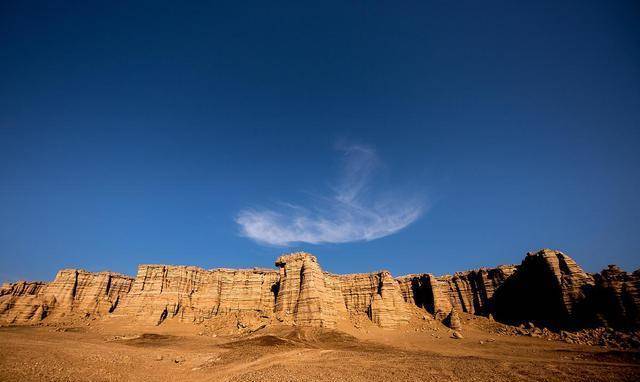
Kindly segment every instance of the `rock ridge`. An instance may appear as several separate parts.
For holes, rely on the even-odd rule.
[[[495,317],[499,321],[510,323],[535,322],[540,325],[567,328],[608,326],[618,328],[636,328],[640,326],[640,270],[628,273],[613,265],[597,274],[585,273],[573,259],[561,252],[549,249],[527,253],[521,264],[477,269],[439,276],[428,273],[410,274],[394,278],[388,270],[340,275],[323,271],[316,257],[304,251],[281,255],[275,262],[276,269],[255,268],[247,269],[216,268],[212,269],[181,265],[140,264],[135,277],[109,272],[90,272],[79,269],[61,269],[52,282],[28,282],[4,283],[0,289],[0,323],[22,325],[45,323],[62,323],[85,319],[103,320],[123,318],[131,321],[160,326],[167,321],[194,323],[220,319],[225,325],[248,331],[274,323],[292,325],[333,328],[341,321],[354,322],[361,317],[382,328],[395,328],[427,313],[459,329],[457,312]]]

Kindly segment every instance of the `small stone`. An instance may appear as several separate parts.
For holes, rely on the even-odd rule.
[[[457,331],[453,331],[452,335],[451,337],[455,339],[462,339],[464,338],[462,334],[461,333]]]
[[[161,355],[157,355],[155,359],[157,361],[161,361],[163,360],[163,356]]]

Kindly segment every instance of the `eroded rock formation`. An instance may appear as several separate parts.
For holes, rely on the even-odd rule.
[[[496,320],[502,321],[538,321],[545,324],[551,324],[561,326],[571,325],[583,319],[585,315],[584,308],[594,283],[593,277],[582,270],[572,259],[561,252],[547,249],[534,253],[528,253],[526,257],[515,273],[496,291],[494,298]]]
[[[448,327],[455,331],[460,331],[462,328],[462,324],[459,316],[457,312],[456,308],[452,308],[449,314],[446,318],[445,322]]]
[[[375,323],[382,327],[394,327],[409,320],[409,316],[407,304],[403,297],[399,283],[394,279],[388,271],[382,271],[377,273],[365,274],[358,274],[344,275],[339,277],[343,299],[349,313],[354,314],[365,314]]]
[[[220,269],[206,270],[197,267],[185,266],[141,265],[130,291],[126,296],[121,307],[114,313],[149,323],[161,323],[168,318],[186,322],[200,322],[219,314],[249,312],[259,315],[270,315],[274,308],[275,293],[277,293],[278,273],[274,270],[253,269],[245,270]]]
[[[602,326],[625,327],[632,327],[640,323],[640,270],[637,270],[631,274],[625,272],[615,265],[609,265],[609,267],[598,274],[594,275],[595,284],[592,293],[592,300],[589,305],[588,309],[593,312],[593,317],[595,325]]]
[[[53,320],[93,317],[102,317],[114,311],[123,297],[129,292],[133,279],[120,274],[108,272],[91,273],[83,270],[65,269],[59,271],[52,283],[33,283],[19,282],[15,284],[4,286],[0,292],[0,317],[5,321],[16,323],[38,322],[46,318]]]
[[[0,287],[0,323],[31,324],[42,322],[65,322],[80,319],[107,319],[120,317],[135,322],[158,325],[168,321],[199,323],[210,319],[229,318],[225,323],[247,329],[246,319],[257,328],[271,323],[332,328],[342,320],[348,321],[363,316],[382,328],[394,328],[428,312],[459,330],[460,322],[457,312],[490,316],[504,322],[534,322],[561,327],[595,326],[634,327],[640,326],[640,271],[629,274],[614,266],[595,275],[586,274],[571,258],[560,252],[547,249],[528,254],[520,265],[468,271],[437,277],[427,273],[409,275],[395,278],[387,271],[360,274],[338,275],[323,272],[315,256],[303,252],[284,255],[276,260],[277,269],[205,269],[188,266],[140,265],[135,278],[108,272],[93,273],[74,269],[61,270],[51,283],[20,281]]]
[[[490,269],[482,269],[456,273],[452,276],[446,275],[437,278],[430,274],[409,275],[398,278],[405,300],[427,310],[432,313],[441,312],[448,314],[453,306],[459,311],[474,314],[489,314],[494,310],[493,303],[493,296],[496,289],[517,270],[515,266],[508,265]]]
[[[275,308],[276,317],[281,321],[305,326],[334,327],[337,322],[339,313],[347,313],[344,304],[337,295],[337,284],[330,276],[323,273],[317,261],[316,257],[305,253],[297,253],[289,255],[281,256],[275,263],[280,269],[280,281]]]

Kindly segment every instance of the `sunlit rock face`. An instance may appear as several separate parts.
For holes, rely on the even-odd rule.
[[[335,327],[339,313],[345,313],[344,302],[336,294],[335,280],[322,271],[315,256],[302,252],[283,256],[277,259],[276,264],[280,269],[280,281],[276,300],[275,311],[277,319],[286,323],[294,323],[301,326]]]
[[[270,315],[274,308],[274,295],[278,281],[278,273],[273,270],[252,269],[246,270],[217,269],[211,270],[187,266],[141,265],[132,287],[121,308],[115,313],[150,323],[161,323],[168,318],[184,322],[201,322],[206,319],[222,314],[246,312],[254,312],[258,314]]]
[[[510,265],[505,265],[494,268],[486,268],[456,273],[452,276],[448,275],[438,277],[428,274],[409,275],[398,278],[405,301],[412,303],[432,313],[441,312],[448,314],[452,308],[462,312],[487,315],[494,311],[493,296],[495,292],[515,271],[517,267]]]
[[[23,323],[37,322],[46,319],[53,321],[59,321],[70,320],[78,318],[103,317],[114,311],[123,297],[129,292],[133,281],[130,277],[115,273],[107,272],[94,273],[76,269],[63,269],[58,272],[54,280],[49,283],[32,283],[20,282],[3,286],[0,292],[0,317],[5,321],[18,324]]]
[[[366,314],[371,320],[371,321],[384,328],[392,328],[409,321],[408,305],[403,297],[399,282],[393,278],[387,270],[375,273],[344,275],[339,277],[342,294],[347,310],[350,314]]]
[[[22,281],[0,287],[0,322],[12,324],[62,323],[88,319],[97,320],[124,318],[128,321],[160,326],[166,322],[201,323],[210,319],[224,318],[223,324],[246,328],[256,328],[271,324],[334,328],[342,321],[355,322],[353,317],[362,317],[383,328],[396,328],[405,324],[413,317],[429,313],[439,320],[450,318],[453,312],[494,316],[497,320],[513,323],[533,321],[544,325],[560,327],[607,326],[620,327],[640,327],[640,271],[629,274],[614,266],[594,275],[584,272],[569,256],[557,251],[545,249],[527,255],[521,264],[478,269],[443,276],[421,273],[394,278],[388,271],[358,274],[338,275],[324,272],[315,256],[304,252],[282,255],[275,261],[276,269],[204,269],[190,266],[140,265],[135,278],[109,272],[94,273],[75,269],[60,270],[51,283]]]

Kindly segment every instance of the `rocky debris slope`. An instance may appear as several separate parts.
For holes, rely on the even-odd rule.
[[[493,327],[488,330],[500,335],[521,336],[534,337],[557,341],[563,341],[568,343],[585,345],[627,349],[632,348],[640,348],[640,330],[617,330],[610,327],[604,327],[588,328],[572,331],[558,330],[560,331],[553,331],[546,328],[536,327],[533,323],[530,322],[517,326],[504,325],[496,322]]]
[[[167,320],[200,323],[206,320],[215,320],[220,325],[253,331],[275,322],[291,325],[333,328],[343,319],[356,324],[362,318],[384,328],[394,328],[430,313],[438,320],[447,322],[459,329],[456,321],[457,313],[493,316],[500,321],[515,324],[529,322],[555,329],[563,328],[610,327],[631,329],[640,327],[640,271],[629,274],[612,265],[597,275],[587,274],[569,257],[561,252],[545,249],[528,255],[520,265],[486,268],[437,277],[426,273],[393,278],[388,271],[358,274],[338,275],[323,272],[315,256],[302,252],[280,256],[276,262],[277,269],[217,269],[209,270],[187,266],[140,265],[135,278],[108,272],[93,273],[80,270],[61,270],[52,283],[22,282],[3,285],[0,291],[0,323],[25,324],[42,322],[63,323],[73,319],[121,317],[134,322],[159,325]]]

